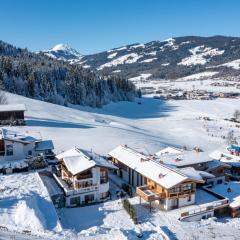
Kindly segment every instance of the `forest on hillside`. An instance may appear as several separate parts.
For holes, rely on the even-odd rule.
[[[84,105],[94,107],[100,107],[112,101],[132,101],[137,94],[135,87],[132,83],[127,80],[120,77],[108,76],[103,77],[99,76],[87,69],[85,69],[78,65],[72,65],[66,62],[53,59],[41,53],[33,53],[25,49],[17,48],[0,40],[0,83],[4,90],[32,98],[63,105],[73,104]]]

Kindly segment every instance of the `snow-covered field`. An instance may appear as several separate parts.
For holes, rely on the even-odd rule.
[[[153,153],[157,151],[162,147],[168,145],[193,147],[197,146],[208,152],[212,151],[225,143],[221,136],[226,135],[229,130],[234,129],[236,136],[240,136],[239,130],[232,123],[222,120],[227,117],[231,117],[235,109],[240,109],[240,99],[220,99],[209,101],[190,100],[186,101],[162,101],[145,97],[134,102],[128,102],[112,103],[100,109],[94,109],[86,107],[79,107],[79,110],[34,100],[11,94],[7,94],[9,103],[25,103],[27,108],[27,126],[13,127],[18,130],[32,132],[40,132],[43,138],[54,140],[56,153],[77,146],[84,149],[91,149],[96,152],[105,155],[119,144],[124,144]],[[99,204],[89,207],[70,209],[64,209],[59,212],[61,220],[63,231],[55,234],[68,239],[82,238],[93,239],[136,239],[136,227],[128,217],[118,200],[112,200],[103,204]],[[138,227],[144,231],[144,239],[238,239],[240,232],[240,219],[226,219],[215,222],[211,220],[204,221],[197,223],[180,223],[174,214],[160,211],[155,211],[151,214],[143,207],[141,211],[145,212],[142,222]],[[15,226],[21,222],[23,229],[29,227],[30,221],[19,221],[29,214],[36,215],[36,203],[30,206],[26,203],[22,203],[21,212],[16,223],[15,214],[10,207],[6,206],[6,217],[0,217],[0,224]],[[44,231],[52,231],[55,225],[49,225],[43,221],[41,223],[36,220],[31,227],[38,226],[37,229]],[[20,191],[19,198],[25,200],[29,194],[33,194],[35,187],[29,183],[28,193]],[[210,122],[197,118],[205,116],[213,118]],[[19,186],[13,190],[17,194],[17,188],[22,189],[21,182],[16,181]],[[1,178],[8,178],[13,182],[15,174]],[[36,196],[42,195],[36,189]],[[13,205],[15,210],[17,205]]]

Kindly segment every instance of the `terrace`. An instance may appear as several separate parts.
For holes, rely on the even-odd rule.
[[[55,179],[59,185],[64,191],[66,194],[67,195],[77,194],[82,193],[94,191],[98,190],[98,185],[91,182],[87,184],[83,183],[82,184],[78,184],[78,188],[76,188],[74,187],[72,182],[63,180],[62,178],[57,176],[54,173],[53,175]]]
[[[166,197],[166,194],[164,193],[158,193],[155,189],[150,187],[151,186],[144,185],[146,186],[141,186],[136,188],[136,194],[140,197],[144,199],[145,201],[150,202],[156,200],[162,199]]]

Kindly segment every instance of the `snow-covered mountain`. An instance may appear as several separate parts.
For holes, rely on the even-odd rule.
[[[66,44],[61,44],[63,43],[55,45],[53,48],[49,49],[51,50],[43,51],[47,56],[57,59],[67,61],[71,63],[75,63],[79,62],[82,58],[83,56],[76,50]]]
[[[129,78],[134,78],[143,76],[148,76],[148,78],[171,79],[175,79],[202,72],[213,71],[219,73],[213,77],[219,76],[231,78],[232,77],[238,77],[240,72],[240,38],[220,36],[206,37],[189,36],[183,37],[170,38],[164,41],[154,41],[143,44],[138,43],[129,45],[90,55],[82,56],[80,60],[76,62],[84,67],[105,75],[120,75]]]

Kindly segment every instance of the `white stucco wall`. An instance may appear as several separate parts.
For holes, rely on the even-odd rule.
[[[183,198],[179,198],[179,207],[181,207],[191,205],[195,203],[195,194],[191,194],[191,200],[189,201],[188,202],[189,198],[187,197]]]
[[[26,144],[24,144],[20,142],[16,142],[5,140],[4,139],[5,149],[5,154],[4,156],[0,156],[0,160],[13,161],[25,159],[28,155],[28,152],[31,151],[32,151],[33,156],[35,153],[35,149],[34,151],[35,145],[34,143]],[[7,145],[12,145],[13,147],[13,155],[7,156],[6,153]]]
[[[109,182],[102,184],[99,185],[99,194],[102,193],[108,192],[109,190]]]

